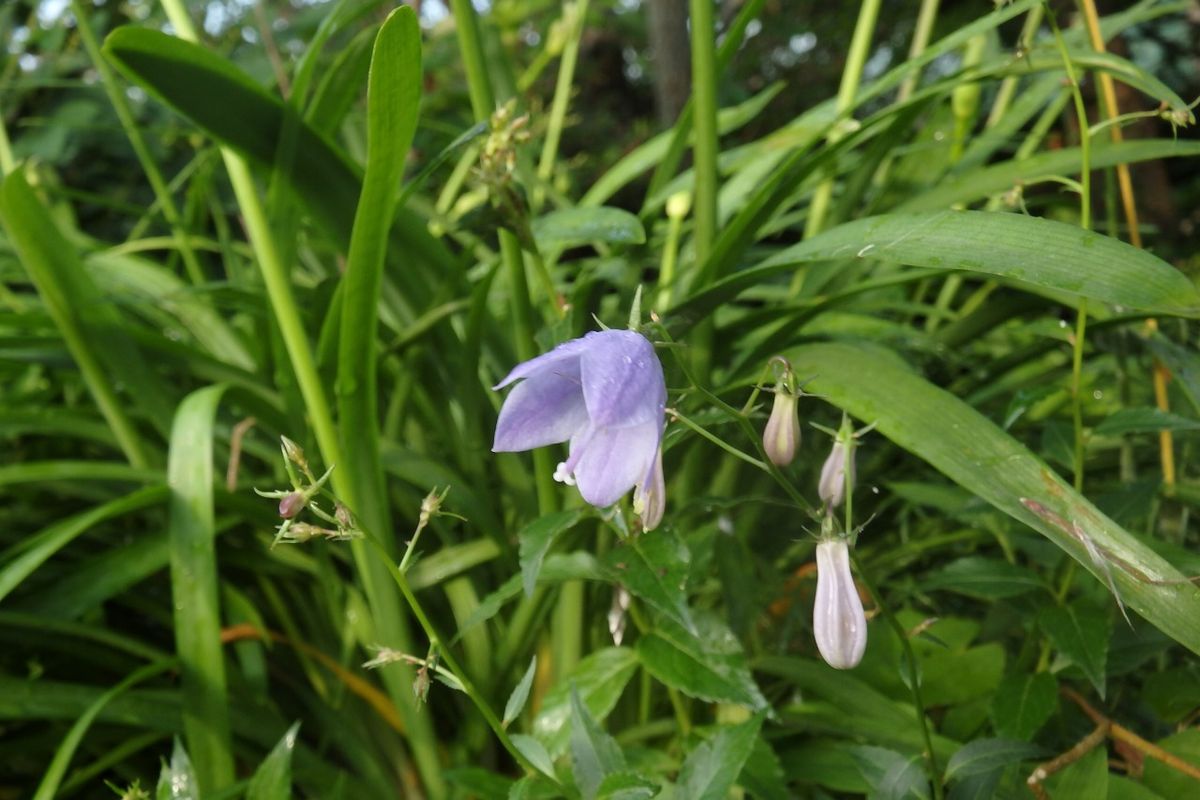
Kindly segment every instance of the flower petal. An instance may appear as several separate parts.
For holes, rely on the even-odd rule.
[[[666,405],[666,392],[662,366],[649,340],[637,332],[611,330],[591,333],[582,339],[586,346],[581,357],[581,373],[584,396],[592,423],[602,427],[631,427],[661,418]]]
[[[493,452],[522,451],[566,441],[588,424],[588,416],[580,384],[578,359],[565,358],[545,366],[513,388],[502,406],[496,427],[493,446]]]
[[[817,586],[814,604],[814,635],[819,651],[826,662],[835,669],[851,669],[860,662],[866,646],[867,628],[864,609],[851,573],[846,540],[821,541],[816,548],[816,559],[818,570]]]
[[[614,504],[644,478],[652,466],[659,446],[660,428],[658,421],[652,420],[637,426],[620,428],[599,428],[579,444],[572,440],[572,451],[581,446],[582,453],[572,452],[571,460],[576,462],[573,472],[581,494],[586,501],[594,506],[605,507]]]
[[[550,351],[534,358],[521,363],[514,367],[506,377],[492,388],[498,390],[520,379],[529,377],[544,370],[553,368],[573,359],[577,360],[587,346],[584,338],[570,340],[559,345]]]

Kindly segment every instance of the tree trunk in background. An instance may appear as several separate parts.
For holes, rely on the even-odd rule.
[[[690,90],[690,51],[687,24],[687,0],[648,0],[648,27],[650,44],[654,59],[653,70],[657,119],[664,127],[673,124],[687,100]]]

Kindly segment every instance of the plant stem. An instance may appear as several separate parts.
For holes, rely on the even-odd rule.
[[[922,0],[915,26],[913,36],[908,55],[910,61],[919,57],[925,50],[928,44],[937,15],[940,0]],[[915,70],[906,77],[900,87],[897,94],[897,104],[901,104],[908,100],[915,89],[920,77],[920,70]]]
[[[838,121],[852,109],[860,84],[863,68],[867,59],[882,0],[863,0],[860,9],[843,72],[835,107]],[[835,179],[833,175],[829,175],[818,185],[810,205],[804,233],[805,240],[823,231],[832,196]],[[836,125],[827,138],[828,143],[833,144],[841,137]],[[800,287],[794,281],[792,289],[793,293]]]
[[[702,285],[710,268],[707,264],[712,245],[716,237],[718,176],[717,171],[718,140],[717,121],[717,83],[713,10],[713,0],[690,0],[692,86],[694,106],[693,119],[693,166],[695,178],[693,248],[696,263],[702,271],[693,286]]]
[[[568,24],[569,30],[563,51],[545,139],[537,172],[540,184],[549,182],[553,174],[554,166],[569,103],[574,73],[577,61],[580,41],[585,24],[589,0],[576,0],[564,6],[563,18]],[[539,184],[533,195],[533,209],[539,209],[544,200],[544,191]]]

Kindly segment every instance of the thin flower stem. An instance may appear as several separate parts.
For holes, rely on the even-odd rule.
[[[919,677],[916,672],[916,657],[907,632],[883,600],[882,596],[870,579],[856,554],[853,550],[851,555],[861,583],[865,586],[881,614],[899,638],[908,666],[908,682],[911,691],[925,750],[927,771],[933,788],[934,800],[942,800],[944,793],[941,770],[933,744],[932,736],[926,714],[921,692]]]
[[[766,462],[756,458],[738,449],[704,428],[673,408],[667,408],[666,413],[703,437],[732,455],[764,471],[769,471]]]

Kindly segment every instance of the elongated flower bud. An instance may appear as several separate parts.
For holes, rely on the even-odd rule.
[[[829,665],[837,669],[851,669],[860,662],[866,646],[867,630],[864,609],[851,573],[847,542],[841,538],[819,542],[816,548],[818,576],[813,623],[815,640],[822,656]]]
[[[636,488],[633,506],[634,510],[641,518],[643,531],[650,531],[657,527],[662,520],[665,508],[665,483],[662,465],[662,451],[660,446],[657,452],[649,476]]]
[[[282,498],[279,504],[279,517],[286,519],[291,519],[297,516],[307,504],[307,499],[303,493],[297,491],[293,491]]]
[[[800,441],[801,433],[797,411],[797,397],[781,387],[776,390],[772,411],[763,433],[763,446],[768,457],[776,466],[785,466],[793,460]]]
[[[827,508],[836,508],[844,501],[847,483],[853,486],[855,475],[855,458],[852,453],[847,465],[847,451],[854,447],[839,437],[834,442],[832,449],[822,468],[818,489],[819,496]]]

